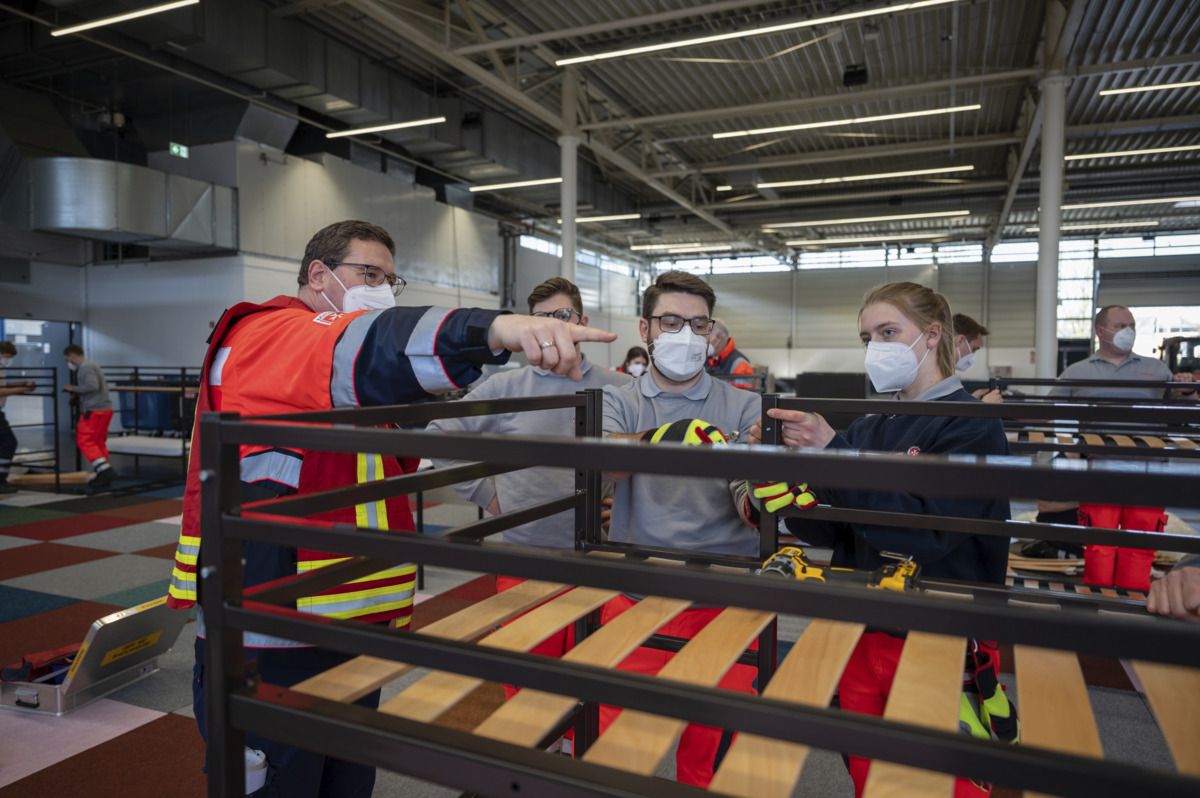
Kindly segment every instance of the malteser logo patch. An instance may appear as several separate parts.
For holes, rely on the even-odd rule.
[[[338,319],[345,314],[337,311],[326,311],[316,315],[313,319],[313,323],[330,326]]]
[[[911,456],[915,456],[921,454],[921,449],[916,446],[911,446],[907,451],[907,455]]]

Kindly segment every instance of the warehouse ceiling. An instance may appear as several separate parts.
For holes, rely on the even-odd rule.
[[[52,95],[100,133],[114,110],[148,123],[127,132],[151,148],[215,126],[228,103],[256,103],[300,122],[287,146],[302,153],[330,131],[443,114],[445,125],[355,137],[338,154],[378,153],[452,195],[466,186],[558,176],[556,137],[577,127],[586,168],[581,171],[581,216],[640,213],[640,218],[581,225],[582,234],[618,246],[699,242],[780,253],[847,238],[937,241],[992,241],[1029,237],[1037,219],[1041,80],[1049,73],[1068,77],[1064,205],[1064,221],[1084,235],[1200,230],[1200,4],[1175,0],[927,0],[923,2],[610,0],[216,0],[80,38],[49,39],[46,23],[65,24],[147,5],[143,2],[58,2],[0,3],[0,81]],[[480,209],[553,227],[558,213],[558,186],[545,185],[470,195]],[[1114,89],[1193,83],[1167,90],[1103,94]],[[339,92],[341,70],[352,67],[358,83]],[[577,85],[577,106],[563,109],[566,84]]]

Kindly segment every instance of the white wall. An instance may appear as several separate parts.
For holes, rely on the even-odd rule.
[[[41,262],[30,262],[30,283],[0,282],[0,317],[63,321],[83,321],[85,313],[84,289],[86,274],[84,268]]]

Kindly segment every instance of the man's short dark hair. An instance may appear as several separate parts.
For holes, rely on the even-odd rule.
[[[659,275],[652,285],[646,289],[643,299],[642,316],[647,319],[653,316],[660,296],[665,293],[686,293],[701,297],[705,300],[710,317],[715,307],[715,294],[712,288],[704,281],[698,277],[687,272],[677,271],[669,271]]]
[[[957,335],[964,335],[968,340],[989,335],[989,330],[975,319],[964,314],[958,313],[953,316],[954,333]]]
[[[69,344],[64,348],[63,353],[64,356],[76,355],[80,356],[84,356],[84,351],[82,347],[76,344]]]
[[[6,340],[0,340],[0,354],[11,356],[15,356],[17,354],[17,350],[14,344]]]
[[[1128,310],[1129,309],[1125,306],[1114,304],[1100,308],[1095,317],[1094,326],[1098,327],[1105,323],[1109,312],[1116,309]]]
[[[527,299],[530,313],[535,305],[554,296],[561,294],[565,295],[569,298],[577,312],[582,316],[583,308],[580,290],[572,281],[560,276],[555,276],[546,280],[533,289]]]
[[[314,234],[306,246],[298,277],[298,285],[303,286],[307,285],[309,264],[314,260],[320,260],[330,266],[341,261],[346,255],[352,240],[362,240],[382,243],[394,257],[395,245],[391,236],[384,228],[368,222],[357,220],[345,220],[328,225]]]

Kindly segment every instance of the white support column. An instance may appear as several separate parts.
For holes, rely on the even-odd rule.
[[[1057,377],[1057,291],[1061,210],[1063,196],[1065,109],[1066,89],[1069,79],[1060,74],[1053,74],[1040,81],[1043,108],[1039,197],[1038,265],[1036,282],[1035,341],[1036,377],[1051,378]]]
[[[560,188],[561,243],[562,253],[560,264],[560,275],[575,282],[576,260],[576,231],[578,152],[579,142],[577,103],[578,75],[574,68],[567,68],[563,76],[562,101],[563,133],[559,138],[562,182]]]

